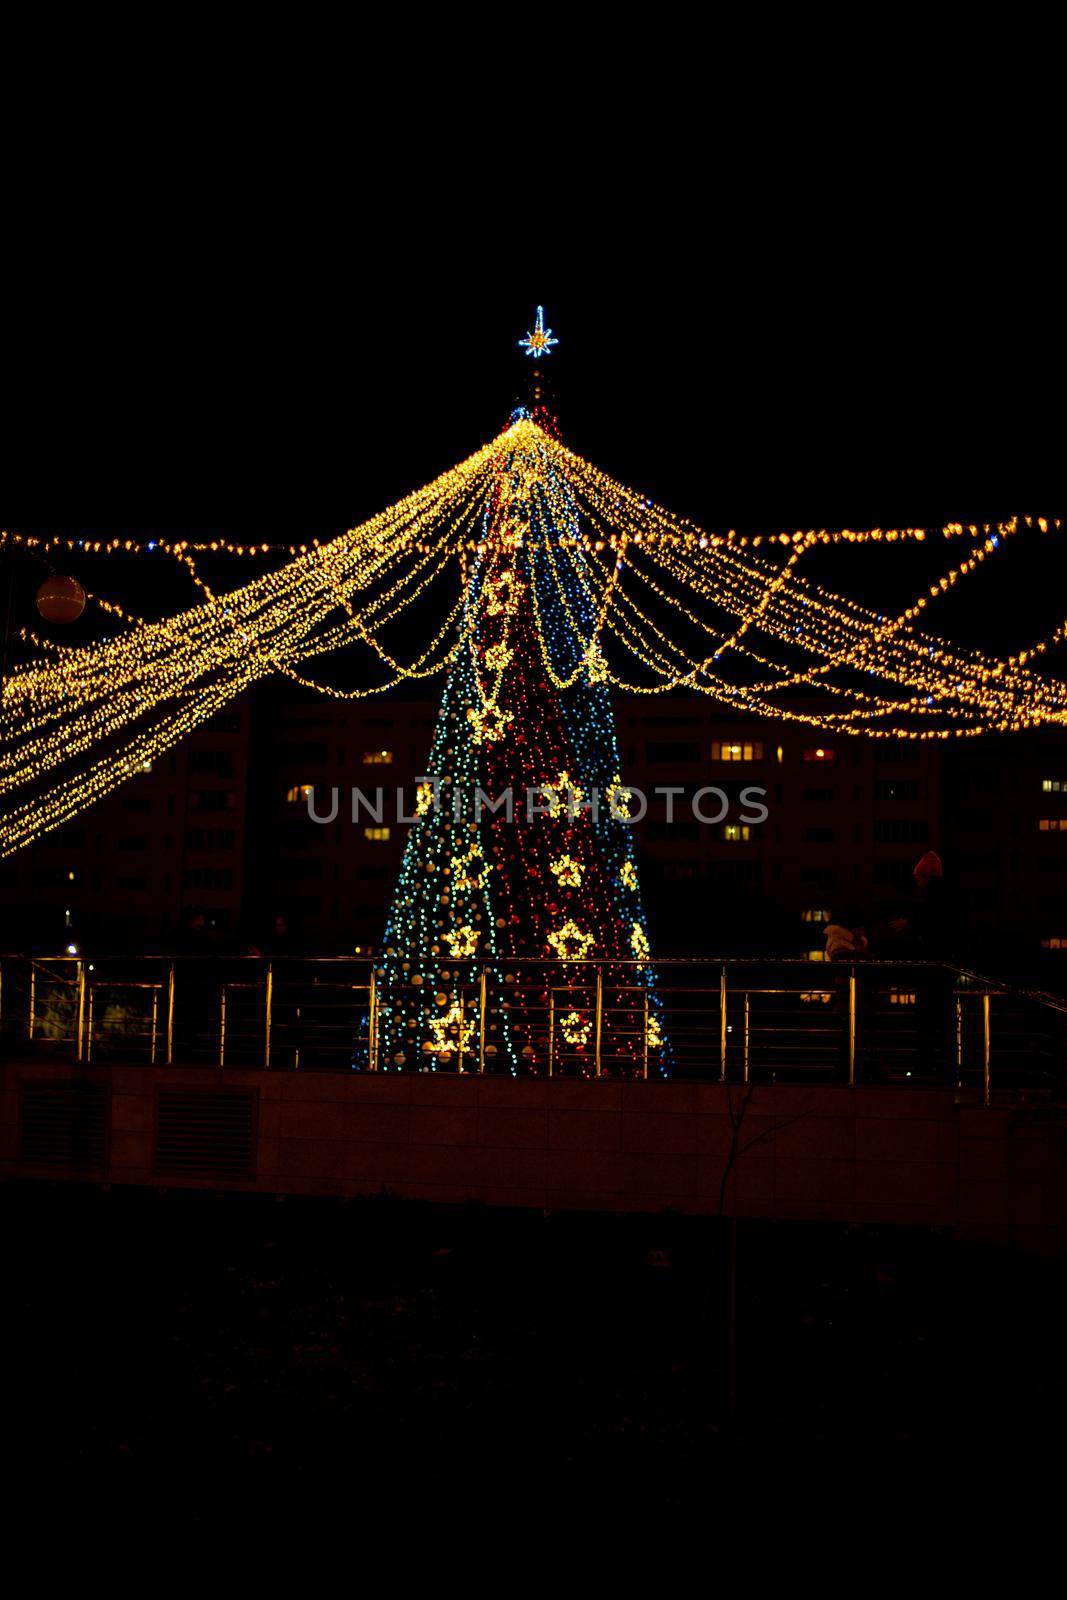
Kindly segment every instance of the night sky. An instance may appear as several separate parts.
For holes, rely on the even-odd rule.
[[[87,215],[78,253],[29,248],[20,256],[5,343],[4,426],[7,452],[0,521],[17,532],[295,541],[329,537],[378,510],[470,452],[506,422],[529,366],[515,347],[541,301],[561,343],[550,359],[564,439],[590,460],[706,527],[762,530],[1000,518],[1017,510],[1060,515],[1061,368],[1054,262],[1038,241],[1006,249],[980,239],[964,250],[924,228],[914,236],[874,210],[766,216],[703,246],[655,227],[626,247],[606,229],[553,251],[469,238],[461,254],[432,238],[394,238],[386,254],[370,248],[372,216],[351,249],[330,224],[287,240],[216,218],[172,215],[160,206]],[[939,627],[977,645],[1020,647],[1060,621],[1063,565],[1028,543],[978,574],[965,599],[940,608]],[[950,562],[941,548],[919,553],[804,560],[860,599],[904,604]],[[100,585],[99,568],[67,563],[84,580],[157,616],[197,597],[169,564]],[[30,620],[35,569],[19,575],[16,620]]]

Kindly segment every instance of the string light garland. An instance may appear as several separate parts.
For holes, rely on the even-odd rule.
[[[474,752],[508,748],[523,732],[523,709],[507,694],[520,648],[532,650],[557,694],[619,688],[643,695],[678,687],[712,696],[730,710],[787,718],[831,733],[918,740],[959,738],[1067,722],[1067,683],[1033,670],[1064,639],[1067,623],[1003,660],[953,645],[923,628],[929,609],[1024,534],[1055,535],[1061,520],[1019,515],[1002,522],[761,534],[707,532],[599,471],[522,411],[499,436],[458,466],[337,539],[278,546],[261,541],[88,539],[1,534],[2,542],[46,560],[51,554],[175,560],[187,571],[201,598],[189,609],[153,623],[88,587],[90,605],[117,630],[94,644],[59,643],[26,628],[17,637],[34,655],[9,673],[3,685],[4,746],[0,756],[0,850],[7,854],[71,817],[151,761],[257,679],[276,673],[337,698],[359,698],[466,666],[471,693],[462,708]],[[971,540],[971,548],[901,611],[883,615],[805,577],[805,555],[819,546],[900,547]],[[309,662],[351,648],[365,649],[389,674],[382,684],[340,690],[302,671]],[[413,659],[387,642],[416,601],[447,591],[441,627]],[[213,559],[286,559],[274,569],[226,591],[200,565]],[[522,347],[539,360],[557,343],[540,314]],[[549,805],[562,770],[543,773]]]

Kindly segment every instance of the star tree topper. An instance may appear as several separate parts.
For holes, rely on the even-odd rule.
[[[544,327],[543,307],[537,306],[534,330],[518,342],[528,355],[536,360],[549,353],[551,347],[558,344],[558,339],[552,336],[552,330]]]

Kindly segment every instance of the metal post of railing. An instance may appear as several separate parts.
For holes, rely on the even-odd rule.
[[[478,1072],[483,1075],[485,1068],[486,1028],[487,1004],[487,968],[483,965],[480,972],[479,991],[479,1045]],[[550,1039],[550,1073],[551,1071],[551,1037]]]
[[[225,984],[221,988],[220,1011],[220,1029],[219,1062],[220,1067],[224,1066],[225,1058],[226,1024],[226,999],[227,991]]]
[[[264,1068],[270,1069],[271,1061],[273,978],[273,963],[268,961],[266,974],[265,995],[265,1031],[264,1054]]]
[[[89,984],[88,992],[84,1059],[87,1064],[91,1061],[91,1056],[93,1036],[94,1008],[94,998],[93,987]]]
[[[601,1071],[602,1024],[603,1008],[603,970],[598,965],[596,984],[595,1019],[595,1075],[599,1078]]]
[[[982,997],[983,1057],[983,1098],[985,1106],[989,1107],[991,1099],[991,1020],[990,995],[987,990]]]
[[[743,1053],[742,1072],[743,1082],[747,1084],[749,1080],[749,1042],[750,1020],[750,996],[747,989],[744,994],[743,1033]]]
[[[956,1084],[957,1090],[962,1089],[963,1067],[963,1037],[962,1014],[962,1000],[958,993],[955,997],[955,1043],[956,1065]]]
[[[461,982],[457,986],[457,1004],[459,1012],[457,1055],[457,1070],[461,1076],[464,1070],[463,1064],[465,1033],[466,1033],[465,1020],[466,1013]]]
[[[649,1007],[648,992],[646,988],[644,996],[643,1019],[643,1077],[647,1081],[648,1075],[649,1041]]]
[[[77,964],[77,1012],[76,1057],[78,1061],[83,1061],[83,1033],[85,1018],[86,980],[85,965],[84,961],[79,960]]]
[[[555,1014],[555,1006],[554,991],[550,986],[549,993],[548,1051],[548,1075],[553,1076],[554,1060]]]
[[[727,972],[724,964],[720,976],[720,1080],[725,1082],[727,1070]]]
[[[153,987],[152,994],[151,1042],[150,1049],[150,1064],[154,1066],[156,1058],[159,997],[158,988]]]
[[[173,1042],[175,999],[175,964],[172,960],[169,964],[167,998],[166,1043],[166,1063],[169,1067],[173,1062]]]
[[[36,1017],[36,967],[31,958],[30,965],[29,1004],[28,1023],[28,1037],[32,1042]]]
[[[369,1069],[373,1072],[378,1071],[378,1002],[376,976],[376,970],[372,967],[370,976],[369,995]]]
[[[850,1087],[855,1087],[857,982],[855,970],[851,968],[849,977],[848,996],[848,1082]]]

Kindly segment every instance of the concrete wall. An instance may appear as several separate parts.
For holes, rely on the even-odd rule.
[[[351,1075],[110,1066],[77,1073],[69,1064],[5,1063],[0,1069],[0,1174],[92,1178],[118,1183],[347,1195],[379,1191],[430,1200],[557,1208],[655,1211],[666,1207],[715,1215],[731,1140],[730,1104],[740,1106],[741,1086],[565,1080],[520,1081],[439,1074]],[[947,1226],[972,1235],[1053,1251],[1063,1247],[1067,1114],[958,1105],[952,1090],[831,1086],[756,1088],[739,1133],[743,1152],[730,1171],[725,1209],[744,1216]],[[245,1089],[253,1092],[252,1161],[246,1177],[160,1174],[156,1146],[159,1091],[176,1089],[208,1093]],[[95,1171],[20,1160],[20,1086],[75,1079],[111,1090],[105,1160]]]

